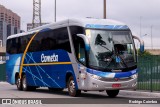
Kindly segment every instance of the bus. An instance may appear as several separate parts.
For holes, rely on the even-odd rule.
[[[34,90],[40,87],[48,87],[49,90],[56,91],[62,91],[67,87],[69,95],[74,97],[80,95],[82,91],[106,91],[109,97],[117,97],[119,90],[128,89],[132,89],[136,88],[138,72],[137,67],[137,55],[135,46],[134,39],[138,39],[140,42],[141,51],[143,51],[143,42],[138,37],[134,36],[128,26],[121,22],[109,19],[69,19],[61,21],[51,24],[45,25],[23,33],[12,35],[7,38],[6,59],[6,66],[7,81],[12,85],[16,84],[18,90],[22,90],[25,91],[30,90]]]

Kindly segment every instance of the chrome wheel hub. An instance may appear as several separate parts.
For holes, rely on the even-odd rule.
[[[24,79],[23,82],[23,88],[26,88],[26,79]]]
[[[69,88],[71,93],[73,93],[75,89],[75,85],[74,80],[71,80],[69,84]]]
[[[19,78],[17,81],[17,86],[20,87],[21,82]]]

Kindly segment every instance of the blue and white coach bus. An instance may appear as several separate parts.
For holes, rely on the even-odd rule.
[[[56,91],[61,91],[65,88],[68,88],[69,95],[74,96],[80,95],[81,91],[103,91],[105,90],[109,97],[116,97],[121,89],[132,89],[136,87],[137,83],[137,64],[136,51],[134,42],[134,38],[139,40],[141,44],[141,50],[143,50],[143,42],[137,37],[132,35],[131,31],[128,26],[120,22],[112,20],[106,19],[69,19],[66,20],[36,28],[27,32],[9,36],[7,39],[7,51],[6,55],[7,71],[7,81],[11,84],[16,84],[18,90],[34,90],[40,87],[47,87],[51,90]]]

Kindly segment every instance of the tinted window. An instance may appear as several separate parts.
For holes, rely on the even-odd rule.
[[[83,27],[75,26],[71,26],[70,28],[72,39],[73,39],[74,47],[77,47],[75,46],[77,42],[76,39],[76,35],[79,34],[84,34],[84,28]]]
[[[59,28],[61,29],[56,29],[48,31],[38,33],[33,40],[28,49],[28,52],[45,51],[50,50],[54,50],[61,49],[65,50],[70,53],[71,53],[71,51],[69,39],[67,28]],[[20,37],[7,40],[7,52],[10,54],[14,54],[23,53],[26,48],[27,45],[30,40],[34,34],[29,34],[31,35],[28,35]]]
[[[29,52],[42,51],[52,50],[61,49],[65,50],[71,53],[71,51],[69,39],[67,28],[59,28],[61,29],[56,29],[52,30],[39,33],[36,35],[29,48]]]
[[[11,54],[15,54],[20,53],[22,52],[21,47],[22,46],[21,43],[21,38],[19,37],[20,38],[15,38],[7,40],[7,53]]]
[[[16,54],[23,53],[26,48],[27,45],[31,37],[31,35],[27,35],[27,36],[20,37],[9,39],[7,41],[7,53],[12,54]]]
[[[56,37],[57,48],[59,49],[63,49],[71,53],[71,49],[69,39],[67,28],[60,28],[62,29],[58,29],[54,31],[54,33]]]

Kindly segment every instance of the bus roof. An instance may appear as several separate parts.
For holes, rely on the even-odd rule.
[[[81,26],[87,28],[108,29],[129,29],[124,23],[117,21],[109,19],[98,19],[86,18],[84,19],[68,19],[54,23],[50,24],[48,24],[32,29],[26,32],[21,33],[9,36],[7,39],[9,39],[22,36],[30,34],[34,34],[32,33],[45,29],[49,28],[50,29],[54,29],[62,27],[73,26]]]

